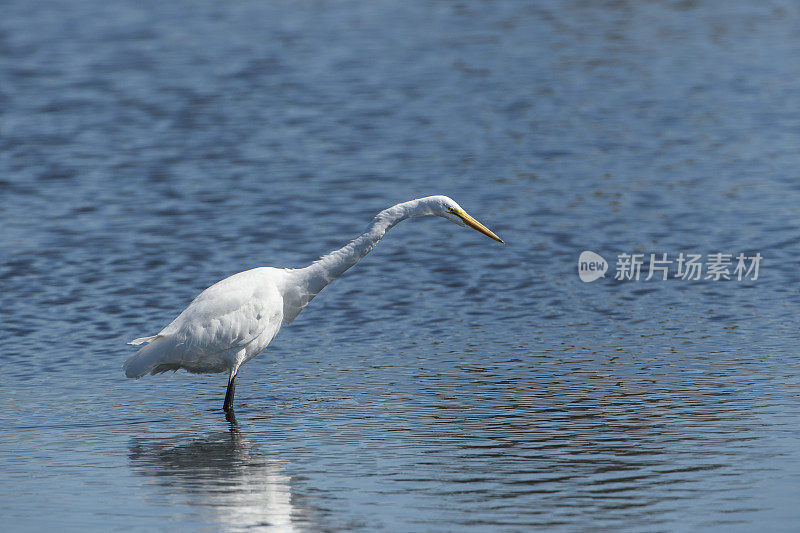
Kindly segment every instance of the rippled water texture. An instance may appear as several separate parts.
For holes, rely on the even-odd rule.
[[[752,529],[791,530],[800,521],[799,373],[797,339],[800,166],[800,9],[796,2],[393,2],[31,2],[4,1],[0,18],[0,423],[0,515],[7,530],[199,530],[444,531]],[[121,371],[132,338],[158,332],[203,288],[234,272],[261,265],[301,266],[355,236],[378,210],[413,197],[447,193],[506,240],[506,246],[434,217],[402,222],[365,260],[328,288],[240,374],[235,423],[220,412],[226,377],[179,373],[128,381]],[[761,253],[760,279],[741,281],[614,281],[580,282],[575,267],[581,250],[594,250],[613,263],[618,253]]]

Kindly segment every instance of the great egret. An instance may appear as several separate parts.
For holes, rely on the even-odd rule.
[[[355,264],[372,250],[388,230],[401,221],[414,216],[437,215],[463,226],[468,226],[502,243],[499,237],[464,211],[455,201],[445,196],[431,196],[397,204],[377,214],[366,232],[344,246],[325,255],[307,267],[298,269],[260,267],[235,274],[207,288],[174,320],[156,335],[138,338],[128,343],[134,345],[146,344],[123,364],[126,377],[135,378],[181,368],[194,373],[215,373],[229,371],[229,378],[223,408],[227,413],[232,409],[237,375],[240,366],[260,353],[276,335],[283,323],[289,324],[323,288]]]

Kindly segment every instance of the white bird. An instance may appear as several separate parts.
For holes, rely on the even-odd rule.
[[[282,324],[292,322],[302,310],[322,289],[368,254],[391,227],[408,218],[423,215],[437,215],[463,226],[469,226],[502,243],[500,238],[464,211],[455,201],[445,196],[431,196],[398,204],[378,213],[364,233],[341,248],[325,255],[305,268],[295,269],[260,267],[235,274],[214,284],[198,295],[180,315],[156,335],[138,338],[128,343],[134,345],[146,344],[123,364],[126,377],[135,378],[181,368],[194,373],[216,373],[228,371],[229,377],[223,409],[228,413],[232,410],[237,374],[240,366],[261,352],[277,334]]]

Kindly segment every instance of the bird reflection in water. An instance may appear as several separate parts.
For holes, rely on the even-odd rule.
[[[291,478],[283,473],[279,462],[254,451],[241,436],[235,417],[232,412],[228,414],[230,429],[186,442],[183,436],[154,439],[134,438],[130,444],[130,459],[137,473],[151,478],[169,493],[186,495],[188,505],[198,510],[198,519],[203,522],[218,522],[222,530],[237,530],[267,527],[271,531],[294,531],[293,522],[296,512],[292,505]]]

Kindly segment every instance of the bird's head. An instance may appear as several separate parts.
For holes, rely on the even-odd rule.
[[[461,226],[468,226],[482,233],[499,242],[504,244],[503,240],[481,223],[471,216],[453,200],[446,196],[436,196],[430,197],[432,210],[432,214],[445,218]]]

